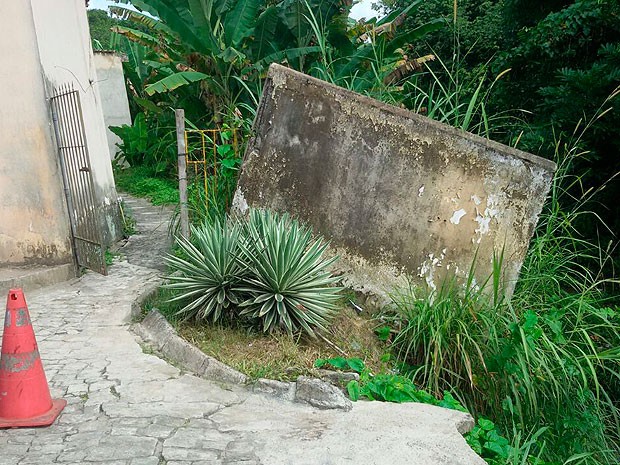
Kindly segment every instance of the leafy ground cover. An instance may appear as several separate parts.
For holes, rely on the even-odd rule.
[[[148,167],[142,166],[136,166],[138,167],[120,168],[115,169],[114,175],[117,188],[121,191],[127,192],[131,194],[149,199],[155,205],[178,204],[179,200],[178,186],[176,182],[169,178],[155,177]]]

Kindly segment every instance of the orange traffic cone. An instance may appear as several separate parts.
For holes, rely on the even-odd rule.
[[[11,289],[8,294],[0,361],[0,428],[47,426],[52,424],[66,405],[66,401],[61,399],[52,400],[50,394],[46,378],[40,358],[37,345],[28,310],[23,293],[21,289]]]

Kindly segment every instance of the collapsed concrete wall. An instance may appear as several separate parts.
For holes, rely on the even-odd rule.
[[[122,63],[122,57],[115,52],[107,51],[94,51],[94,60],[98,81],[99,90],[101,98],[101,104],[105,123],[108,146],[111,158],[114,159],[118,149],[117,144],[121,144],[121,139],[108,128],[112,126],[132,125],[124,77]]]
[[[247,148],[234,205],[241,212],[251,206],[286,211],[306,222],[329,239],[342,258],[342,265],[357,278],[358,283],[374,291],[386,290],[408,275],[436,290],[448,275],[465,282],[475,259],[475,282],[482,283],[493,273],[493,257],[503,252],[503,278],[506,292],[511,295],[555,169],[552,162],[452,128],[429,119],[348,91],[277,65],[271,66],[254,125],[254,135]]]
[[[95,187],[95,206],[100,215],[100,225],[104,244],[108,245],[122,238],[119,209],[109,153],[98,82],[91,44],[85,5],[83,0],[57,0],[52,2],[45,0],[31,0],[38,47],[43,71],[49,87],[55,87],[65,84],[70,84],[79,91],[90,163]]]
[[[0,38],[0,46],[3,51],[3,64],[0,68],[0,81],[4,90],[0,107],[0,266],[31,264],[55,265],[73,262],[68,215],[62,189],[62,180],[52,136],[44,92],[44,86],[36,39],[30,2],[17,1],[0,3],[0,22],[3,26]]]

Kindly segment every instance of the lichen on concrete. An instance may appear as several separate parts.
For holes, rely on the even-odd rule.
[[[254,125],[254,133],[247,149],[234,206],[246,210],[251,206],[288,212],[307,223],[324,236],[353,263],[360,261],[365,267],[361,274],[395,277],[391,285],[398,284],[401,276],[406,275],[436,290],[445,279],[454,277],[464,283],[475,259],[475,281],[484,283],[493,271],[493,259],[503,254],[503,281],[506,293],[511,294],[556,167],[552,162],[455,129],[399,108],[393,107],[274,64],[270,71]],[[386,288],[384,278],[377,282],[359,284]]]

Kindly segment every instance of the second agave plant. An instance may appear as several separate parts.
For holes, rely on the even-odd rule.
[[[263,210],[252,210],[245,226],[245,239],[240,246],[240,259],[247,267],[247,273],[242,280],[242,285],[238,290],[248,296],[242,304],[241,314],[257,321],[265,332],[270,332],[277,328],[281,328],[292,334],[301,330],[314,338],[316,329],[325,330],[335,313],[340,288],[332,286],[337,279],[326,270],[337,258],[325,259],[323,254],[328,245],[320,239],[313,239],[311,230],[285,214],[281,215]]]

